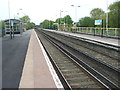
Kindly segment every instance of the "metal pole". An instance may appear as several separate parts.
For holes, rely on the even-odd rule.
[[[106,18],[106,29],[107,33],[106,31],[107,35],[108,35],[108,0],[107,1],[107,7]]]
[[[64,26],[63,24],[64,28],[63,30],[65,31],[65,10],[64,12]]]
[[[77,8],[76,10],[76,20],[78,26],[77,17]],[[75,8],[79,7],[81,6],[78,6]],[[77,26],[76,25],[76,27],[77,27]],[[78,29],[77,30],[78,32]]]
[[[75,25],[76,23],[75,27],[77,27],[77,7],[81,7],[80,6],[70,5],[74,7],[75,7]]]
[[[12,34],[11,27],[10,14],[10,4],[9,0],[8,1],[8,6],[9,18],[9,26],[10,36],[12,40]]]
[[[14,25],[14,22],[12,27],[13,39],[14,37],[14,27],[13,29]]]
[[[107,1],[107,8],[106,19],[106,28],[108,28],[108,0]]]
[[[59,30],[60,30],[61,20],[61,9],[60,11],[60,15],[59,24],[60,22],[59,26]]]
[[[77,6],[75,6],[75,22],[77,22]]]
[[[65,12],[67,11],[64,11],[64,32],[65,30],[65,23],[66,25],[65,21],[66,23],[65,16],[66,15]]]
[[[66,27],[67,21],[64,17],[64,30],[66,30]],[[67,12],[69,11],[65,11],[65,16],[67,16],[66,12]]]
[[[49,30],[51,26],[50,23],[50,19],[49,21]]]
[[[77,6],[75,6],[75,20],[76,26],[75,24],[76,30],[77,32]]]
[[[24,10],[21,8],[20,7],[17,11],[17,14],[18,20],[20,16],[19,17],[20,13],[20,10]],[[24,13],[23,12],[23,14],[24,14]]]
[[[60,10],[60,21],[59,30],[61,27],[61,12],[64,12]]]

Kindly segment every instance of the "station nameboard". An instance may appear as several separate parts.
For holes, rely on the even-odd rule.
[[[95,20],[95,25],[102,25],[102,20]]]

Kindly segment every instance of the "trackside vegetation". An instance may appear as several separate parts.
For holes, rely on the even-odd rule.
[[[90,17],[86,16],[80,19],[79,20],[77,25],[75,26],[80,27],[102,27],[100,26],[96,26],[94,25],[95,21],[96,20],[100,19],[103,20],[103,27],[106,27],[106,15],[105,11],[104,11],[100,8],[95,8],[91,10],[90,13]],[[118,1],[114,2],[115,3],[109,5],[108,10],[109,10],[108,15],[108,27],[111,28],[120,28],[120,1]],[[74,26],[73,23],[73,21],[71,17],[69,16],[71,15],[66,15],[66,16],[62,18],[58,18],[54,21],[48,20],[47,19],[40,23],[40,27],[42,28],[51,29],[58,28],[58,29],[63,26],[66,27],[70,27]],[[82,13],[78,11],[79,12],[78,14]]]

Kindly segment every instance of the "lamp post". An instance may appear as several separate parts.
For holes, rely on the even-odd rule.
[[[10,4],[9,0],[8,1],[8,7],[9,19],[9,27],[10,37],[12,40],[12,35],[11,26],[10,13]]]
[[[19,20],[19,13],[20,15],[19,11],[24,9],[21,8],[19,10],[18,8],[17,15]]]
[[[16,18],[15,17],[15,13],[14,15],[14,19],[16,19],[18,18],[19,20],[19,11],[23,9],[21,8],[17,10],[17,18]],[[13,24],[10,25],[12,25],[12,29],[13,33],[12,32],[14,38],[14,33]]]
[[[66,22],[67,22],[65,18],[64,19],[64,31],[66,28]],[[64,13],[68,12],[69,11],[64,11]],[[66,15],[66,14],[65,13],[65,15]]]
[[[108,34],[108,0],[107,1],[107,7],[106,18],[106,24],[107,36]]]
[[[19,9],[17,14],[20,21],[21,21],[19,17],[20,17],[19,14],[20,14],[19,11],[23,11],[20,13],[24,16],[27,16],[26,13],[23,12],[24,9],[21,8]],[[25,32],[27,23],[26,21],[26,17],[22,23],[22,26],[21,26],[24,30]]]
[[[60,23],[59,28],[60,31],[61,27],[61,13],[64,12],[60,10],[60,20],[59,18],[60,22],[58,23]]]
[[[57,26],[57,30],[59,30],[59,22],[58,20]],[[58,18],[56,17],[60,15],[55,15],[56,18]]]
[[[52,19],[50,19],[49,22],[49,29],[51,29],[51,23]]]
[[[72,5],[70,6],[75,7],[75,22],[77,22],[77,7],[81,7],[79,6]]]
[[[48,26],[50,30],[50,19],[49,21],[49,26]]]

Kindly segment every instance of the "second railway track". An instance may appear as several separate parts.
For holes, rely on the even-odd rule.
[[[45,45],[48,50],[53,57],[55,56],[53,55],[55,54],[57,58],[56,57],[55,62],[58,66],[60,70],[69,83],[71,87],[76,88],[93,88],[91,87],[96,88],[107,87],[110,88],[117,88],[119,87],[117,83],[118,83],[118,81],[111,81],[114,80],[110,78],[106,78],[103,73],[103,75],[97,72],[96,69],[94,72],[94,67],[96,68],[95,64],[99,64],[97,63],[96,62],[92,64],[93,63],[87,63],[82,61],[84,57],[86,60],[86,58],[83,54],[82,58],[78,58],[78,55],[76,58],[76,55],[77,53],[80,54],[77,52],[72,52],[74,51],[73,49],[66,51],[68,50],[66,49],[70,49],[70,47],[68,48],[68,46],[66,46],[63,42],[62,45],[60,41],[58,41],[52,37],[51,37],[48,35],[42,32],[37,31],[37,32],[39,35],[39,37],[42,37],[44,39],[43,37],[46,37],[49,41],[60,49],[59,51],[58,49],[58,52],[56,48],[56,51],[52,50],[51,52],[51,47],[47,46],[47,44]],[[67,53],[67,57],[64,55],[58,54],[61,49],[62,52]],[[106,72],[106,71],[107,70],[103,67],[105,70],[103,70],[100,72]],[[72,61],[68,60],[68,58],[69,56],[69,59],[73,59]],[[116,80],[116,75],[115,77],[116,72],[114,75],[115,80]],[[82,67],[82,69],[78,69],[78,67]],[[77,67],[76,65],[73,61],[77,63]],[[58,57],[62,58],[60,60]],[[107,74],[108,74],[109,71],[107,71]],[[45,41],[43,40],[42,40],[43,42]],[[80,60],[81,59],[82,59],[81,62]],[[95,75],[92,74],[94,73]],[[44,42],[43,44],[45,44]],[[75,55],[73,55],[74,53]],[[100,66],[99,69],[100,70]],[[84,71],[85,69],[86,71]],[[89,75],[88,73],[89,71]],[[97,84],[96,82],[97,80]],[[63,47],[65,48],[62,48]],[[80,64],[81,63],[81,66]],[[84,67],[84,70],[83,69]],[[87,75],[86,73],[87,72]],[[91,76],[92,75],[94,76]]]
[[[100,62],[110,66],[111,67],[112,67],[118,70],[120,69],[120,66],[118,62],[119,62],[119,54],[117,53],[120,53],[119,47],[114,46],[110,45],[107,45],[102,43],[102,44],[98,42],[96,44],[96,41],[93,41],[79,38],[75,37],[71,36],[73,37],[63,34],[54,32],[45,30],[44,32],[49,35],[53,37],[58,40],[60,40],[60,41],[65,43],[77,49],[78,50],[79,50],[87,54],[89,54],[94,57],[98,59]]]

